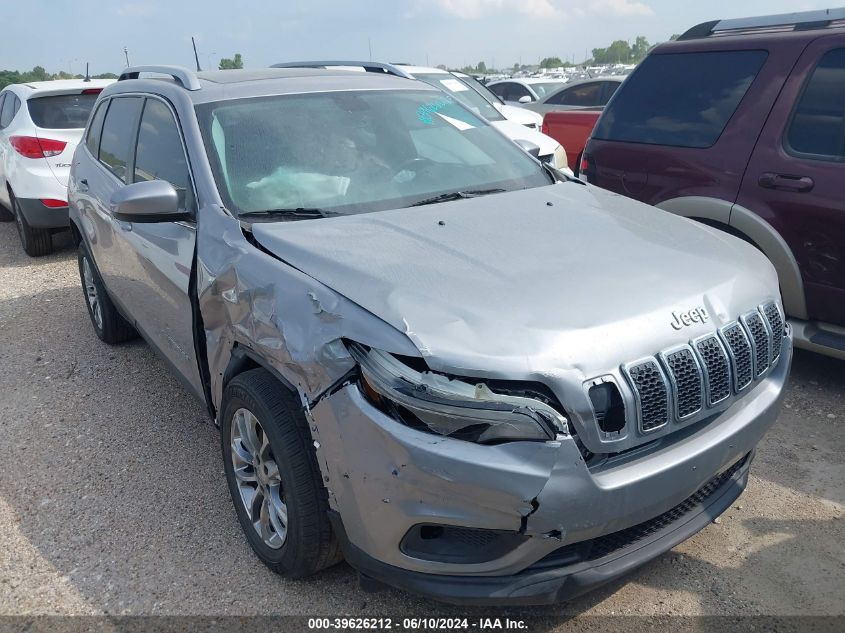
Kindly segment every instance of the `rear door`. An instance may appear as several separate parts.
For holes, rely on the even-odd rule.
[[[784,237],[795,256],[802,274],[809,318],[845,326],[845,34],[820,38],[807,47],[786,83],[756,146],[743,181],[738,203],[760,215]]]
[[[116,96],[99,106],[92,124],[86,144],[94,160],[81,160],[75,174],[77,181],[71,185],[70,195],[78,198],[77,205],[84,214],[85,227],[89,232],[89,244],[96,266],[107,287],[125,313],[126,299],[124,295],[126,282],[123,262],[125,254],[120,250],[116,232],[119,228],[111,213],[111,197],[120,188],[132,182],[129,175],[131,153],[144,98],[137,96]],[[95,129],[94,125],[103,111],[104,117],[101,129]]]
[[[190,300],[190,287],[196,237],[196,223],[192,221],[145,223],[123,222],[112,218],[115,259],[112,266],[111,288],[119,297],[138,328],[189,384],[201,399],[203,394],[195,350],[192,304]],[[179,194],[180,208],[196,217],[196,199],[183,139],[176,115],[169,103],[157,97],[146,97],[137,130],[137,142],[133,134],[126,175],[126,183],[137,183],[150,180],[163,180],[172,184]],[[109,120],[107,115],[103,135],[105,144]]]

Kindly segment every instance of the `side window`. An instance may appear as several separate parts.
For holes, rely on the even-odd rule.
[[[125,183],[130,182],[127,172],[138,116],[142,103],[142,99],[138,97],[117,97],[112,99],[105,117],[100,143],[99,160],[112,172]]]
[[[574,106],[581,106],[585,107],[599,105],[603,82],[593,82],[572,87],[565,90],[557,95],[559,99],[555,104]]]
[[[621,84],[620,82],[604,82],[603,89],[603,93],[600,100],[596,105],[605,106]]]
[[[794,153],[825,160],[845,160],[845,48],[830,50],[821,59],[810,77],[798,102],[787,132],[787,149]]]
[[[550,95],[545,101],[546,104],[551,105],[562,105],[567,103],[568,96],[571,89],[564,89]]]
[[[505,83],[493,85],[487,87],[496,95],[504,100],[506,92],[509,84]]]
[[[147,98],[141,119],[134,165],[134,182],[154,180],[164,180],[173,185],[179,195],[180,208],[184,210],[193,210],[193,195],[189,173],[189,169],[177,124],[169,108],[160,100]]]
[[[2,92],[4,93],[0,93],[0,115],[2,112],[2,110],[4,102],[6,98],[7,94],[12,94],[10,93]],[[0,129],[2,129],[3,125],[0,125]]]
[[[103,123],[108,106],[108,102],[104,101],[98,106],[87,131],[86,145],[91,154],[97,159],[98,156]]]
[[[0,110],[0,127],[5,128],[10,124],[14,116],[15,110],[15,104],[16,98],[13,93],[7,93],[2,105],[2,110]]]
[[[517,101],[524,96],[529,96],[533,102],[534,101],[533,97],[526,87],[520,84],[512,83],[510,86],[506,100]]]
[[[597,139],[693,148],[708,148],[716,143],[766,60],[768,53],[762,50],[742,50],[655,54],[650,54],[641,62],[611,101],[593,131],[592,137]]]

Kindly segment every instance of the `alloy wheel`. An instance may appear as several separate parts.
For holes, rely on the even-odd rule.
[[[92,269],[87,257],[83,257],[82,264],[84,289],[91,313],[98,329],[102,330],[103,324],[102,308],[95,283]]]
[[[246,408],[239,408],[234,414],[231,425],[231,456],[234,473],[240,497],[250,521],[265,545],[273,549],[280,549],[287,538],[288,520],[288,511],[284,499],[280,472],[267,435],[256,416]]]

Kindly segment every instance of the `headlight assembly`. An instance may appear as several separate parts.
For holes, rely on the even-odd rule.
[[[549,405],[533,398],[496,393],[483,383],[473,384],[431,372],[419,372],[389,354],[352,343],[348,348],[360,367],[360,387],[365,396],[373,405],[403,424],[426,432],[479,443],[495,443],[507,441],[549,441],[569,433],[567,418]]]
[[[559,170],[563,170],[568,168],[568,162],[567,155],[565,149],[562,145],[558,145],[553,153],[552,165]]]

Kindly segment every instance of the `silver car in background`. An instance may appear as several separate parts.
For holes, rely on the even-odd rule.
[[[700,530],[733,503],[745,487],[755,447],[778,414],[793,353],[773,267],[753,246],[715,230],[582,183],[535,160],[450,96],[416,80],[331,69],[275,69],[194,73],[181,67],[130,67],[99,98],[70,170],[69,208],[86,304],[97,336],[111,344],[142,334],[219,424],[225,472],[238,519],[255,554],[275,572],[302,578],[345,558],[370,585],[385,583],[440,600],[460,603],[537,604],[563,600],[632,570]]]

